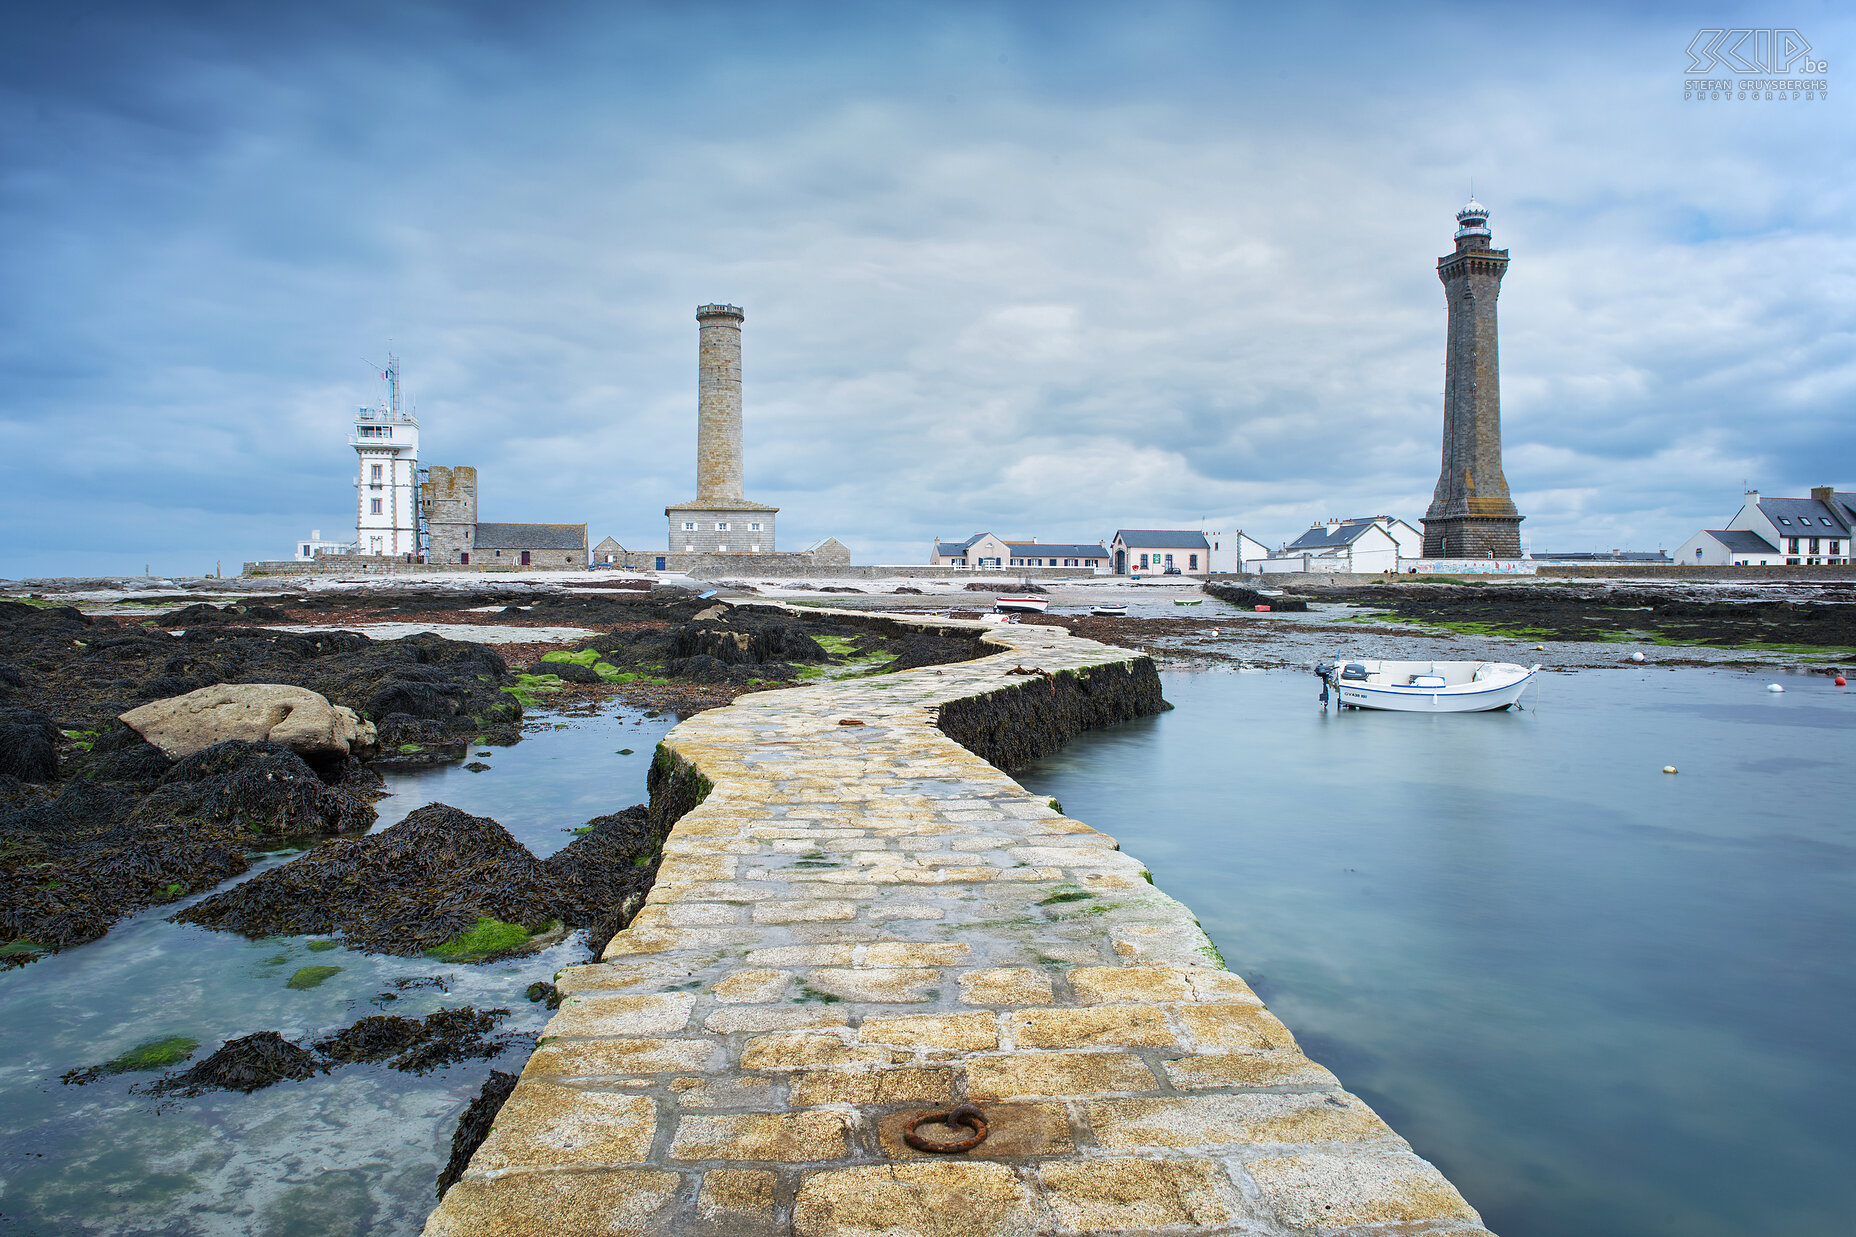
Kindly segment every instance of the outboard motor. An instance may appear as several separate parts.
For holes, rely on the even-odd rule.
[[[1344,681],[1366,682],[1368,678],[1367,668],[1361,663],[1347,663],[1341,670],[1340,678]]]

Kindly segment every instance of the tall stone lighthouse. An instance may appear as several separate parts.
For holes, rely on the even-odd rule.
[[[670,553],[734,553],[763,554],[775,552],[774,517],[779,508],[746,500],[744,492],[741,341],[742,309],[733,305],[709,304],[698,307],[699,359],[696,499],[667,507]]]
[[[1424,556],[1431,558],[1519,558],[1521,517],[1513,504],[1502,468],[1496,302],[1509,258],[1507,250],[1491,249],[1487,209],[1473,199],[1456,215],[1455,252],[1438,260],[1438,275],[1445,288],[1448,312],[1442,463],[1432,502],[1424,518]]]

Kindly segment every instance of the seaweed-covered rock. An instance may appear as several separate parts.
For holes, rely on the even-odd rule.
[[[1274,612],[1300,612],[1308,610],[1307,599],[1285,594],[1265,594],[1253,589],[1237,585],[1221,583],[1207,583],[1202,586],[1203,591],[1214,598],[1238,606],[1249,608],[1259,605],[1269,605]]]
[[[654,879],[664,832],[652,823],[648,808],[643,803],[590,821],[590,830],[542,862],[558,892],[559,919],[588,929],[588,945],[596,958],[614,934],[629,924],[642,905]]]
[[[392,1068],[419,1075],[463,1060],[492,1058],[513,1043],[513,1037],[487,1037],[509,1010],[505,1008],[482,1010],[466,1006],[438,1010],[422,1019],[383,1015],[366,1017],[339,1032],[315,1042],[315,1049],[338,1062],[388,1061]]]
[[[220,684],[141,706],[122,715],[120,720],[175,761],[227,740],[270,741],[308,756],[341,757],[371,753],[377,742],[373,724],[361,721],[352,709],[332,705],[324,696],[304,688],[274,684]]]
[[[974,641],[927,635],[910,639],[894,660],[883,667],[887,671],[898,671],[953,663],[974,658],[976,650]]]
[[[91,762],[85,776],[99,781],[125,783],[143,790],[155,788],[170,769],[171,763],[160,749],[149,743],[133,730],[118,723],[97,739],[91,750]]]
[[[370,803],[347,791],[327,784],[301,756],[280,745],[233,740],[194,753],[168,770],[158,787],[137,809],[137,819],[150,822],[198,819],[232,827],[240,832],[278,837],[293,837],[360,832],[371,826],[376,814]]]
[[[443,720],[458,716],[462,706],[461,693],[450,692],[431,682],[396,678],[385,683],[367,699],[367,712],[376,717],[402,715],[413,718]]]
[[[122,915],[190,895],[248,869],[251,836],[300,836],[365,830],[375,817],[361,778],[353,788],[326,785],[300,756],[274,744],[225,743],[195,754],[171,768],[156,753],[139,783],[110,779],[114,764],[140,750],[105,735],[112,749],[83,776],[69,779],[56,795],[14,793],[0,803],[0,942],[26,941],[53,950],[97,939]],[[16,965],[36,955],[19,951],[0,956],[0,964]],[[147,796],[137,794],[149,780],[157,784]]]
[[[289,623],[291,617],[285,610],[256,601],[231,603],[220,608],[208,603],[194,603],[162,616],[157,621],[163,627],[188,627],[206,624],[239,624],[255,622]]]
[[[437,1180],[437,1195],[441,1198],[462,1175],[475,1151],[488,1136],[496,1116],[516,1086],[518,1076],[508,1072],[492,1070],[479,1093],[461,1116],[453,1135],[449,1161]]]
[[[342,932],[350,948],[409,957],[436,948],[474,928],[482,918],[537,927],[557,917],[558,894],[544,866],[493,819],[472,816],[447,805],[435,804],[418,809],[391,828],[365,838],[333,840],[282,866],[204,900],[176,916],[177,920],[257,937],[273,934],[297,935]]]
[[[728,683],[731,679],[731,666],[716,658],[705,654],[699,654],[694,656],[678,658],[664,664],[663,672],[666,677],[697,683]]]
[[[276,1031],[265,1031],[231,1040],[209,1056],[182,1073],[161,1080],[150,1087],[151,1093],[196,1096],[210,1090],[231,1090],[249,1093],[287,1079],[301,1081],[327,1068],[313,1053],[284,1039]]]
[[[38,710],[26,708],[0,708],[0,773],[27,782],[50,783],[58,778],[58,728],[51,718]]]

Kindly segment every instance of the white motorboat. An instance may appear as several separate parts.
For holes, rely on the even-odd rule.
[[[1315,673],[1323,679],[1322,702],[1327,703],[1332,689],[1340,707],[1434,713],[1502,710],[1516,704],[1541,667],[1485,661],[1409,661],[1337,660],[1317,665]]]
[[[995,610],[1001,612],[1028,613],[1045,613],[1049,603],[1047,598],[1031,595],[1000,595],[995,598]]]
[[[1111,617],[1126,617],[1128,607],[1124,604],[1099,604],[1091,607],[1090,614],[1094,616]]]

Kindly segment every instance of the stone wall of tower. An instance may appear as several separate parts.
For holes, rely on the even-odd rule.
[[[1497,302],[1509,252],[1490,248],[1485,214],[1472,214],[1468,207],[1460,217],[1455,253],[1439,259],[1438,274],[1445,290],[1448,314],[1442,462],[1432,502],[1425,516],[1424,556],[1432,558],[1515,558],[1520,556],[1519,525],[1522,519],[1512,501],[1502,467]]]
[[[458,563],[463,555],[471,551],[477,521],[478,471],[472,466],[432,466],[421,491],[429,535],[428,561],[435,563]]]
[[[742,419],[741,325],[744,317],[739,307],[713,304],[700,307],[697,312],[700,329],[699,346],[698,501],[723,506],[729,500],[744,497]]]
[[[674,553],[726,553],[767,554],[775,552],[775,509],[686,509],[671,510],[669,520],[669,550]]]

